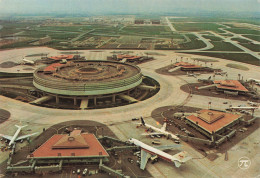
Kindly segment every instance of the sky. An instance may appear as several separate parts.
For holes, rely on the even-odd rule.
[[[23,14],[63,13],[74,14],[85,13],[90,15],[103,14],[123,13],[134,14],[138,13],[142,14],[163,13],[171,13],[182,11],[186,11],[199,12],[203,11],[238,12],[259,12],[260,6],[260,0],[0,0],[0,12],[8,14],[10,13]]]

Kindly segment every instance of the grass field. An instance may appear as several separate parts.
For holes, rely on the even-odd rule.
[[[239,44],[255,52],[260,52],[260,45],[255,44],[241,43]]]
[[[260,66],[260,61],[256,58],[249,54],[241,53],[205,53],[199,52],[197,53],[186,53],[188,54],[192,54],[206,56],[221,58],[234,61],[242,62],[258,66]]]
[[[250,41],[245,39],[239,38],[232,38],[231,40],[240,42],[241,43],[250,43]]]
[[[197,49],[201,48],[206,47],[205,43],[200,40],[198,40],[196,36],[192,34],[186,34],[185,36],[191,40],[188,42],[179,44],[177,47],[171,47],[173,48],[166,47],[169,45],[155,45],[155,49],[161,50],[159,49],[166,50],[182,50]]]
[[[153,37],[154,36],[167,37],[171,37],[172,35],[170,28],[167,26],[128,26],[124,28],[120,31],[120,34],[131,35],[145,36],[149,36]],[[177,34],[176,33],[175,38],[179,37],[180,39],[184,37],[181,36],[183,35]]]
[[[219,37],[210,35],[203,35],[204,38],[209,39],[212,41],[222,41],[223,39]]]
[[[14,34],[15,33],[25,30],[27,27],[31,27],[35,25],[35,23],[27,23],[11,22],[1,22],[1,24],[3,27],[0,31],[0,36],[2,37]]]
[[[73,38],[74,38],[79,35],[78,33],[74,33],[58,32],[42,31],[26,30],[25,32],[17,36],[29,37],[36,38],[40,38],[44,37],[48,35],[49,36],[53,39],[63,40],[67,40]]]
[[[194,58],[195,60],[203,62],[217,62],[219,61],[215,59],[203,58]]]
[[[230,63],[226,65],[228,67],[242,70],[247,71],[249,70],[249,68],[245,66],[237,64]]]
[[[259,36],[253,35],[243,35],[243,36],[256,41],[260,42],[260,34]]]
[[[211,31],[218,32],[222,32],[224,31],[217,29],[222,27],[224,26],[214,23],[173,23],[174,28],[179,31],[192,31],[190,32],[199,31]]]
[[[210,51],[242,51],[241,49],[228,42],[223,42],[211,41],[211,42],[214,46],[214,48],[207,50]]]
[[[43,26],[34,28],[34,30],[38,31],[41,30],[59,31],[70,32],[81,32],[88,31],[94,28],[90,25],[88,26]]]
[[[225,30],[238,34],[247,34],[260,35],[260,31],[250,29],[240,28],[230,28]]]

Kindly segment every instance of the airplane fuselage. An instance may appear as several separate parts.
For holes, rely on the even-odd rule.
[[[169,132],[165,131],[161,129],[148,124],[145,124],[145,127],[153,130],[154,131],[161,133],[166,136],[171,136],[173,139],[178,140],[180,139],[175,135]]]
[[[22,128],[18,128],[11,140],[10,139],[9,146],[10,146],[14,143],[20,132]]]
[[[251,110],[260,109],[257,107],[230,107],[230,109],[239,110]]]
[[[142,147],[140,148],[148,152],[153,155],[156,155],[161,158],[169,162],[173,162],[174,160],[173,156],[160,150],[146,144],[138,140],[132,138],[131,141],[132,139],[132,143],[133,143],[137,146]]]

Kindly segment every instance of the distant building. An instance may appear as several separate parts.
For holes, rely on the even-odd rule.
[[[52,37],[46,36],[48,37],[40,38],[39,41],[39,45],[44,45],[50,43],[52,39],[50,38]]]
[[[160,24],[161,23],[160,20],[155,19],[150,21],[152,22],[150,23],[155,24]]]
[[[175,63],[174,66],[177,67],[181,67],[181,70],[186,71],[197,71],[205,68],[206,67],[202,67],[202,66],[189,63],[185,62],[177,62],[179,63]]]
[[[144,20],[140,19],[136,19],[134,23],[137,24],[144,24]]]

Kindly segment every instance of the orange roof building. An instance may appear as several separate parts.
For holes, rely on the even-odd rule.
[[[97,139],[94,134],[86,133],[81,133],[81,130],[73,130],[69,135],[63,134],[56,134],[54,135],[48,140],[33,152],[32,154],[28,156],[28,158],[33,159],[56,159],[58,160],[65,159],[69,162],[69,159],[73,159],[75,163],[76,158],[77,159],[94,159],[98,161],[103,158],[107,158],[109,155]]]
[[[214,81],[214,84],[218,84],[216,85],[217,89],[222,90],[238,91],[239,92],[248,92],[248,91],[239,81],[235,80],[220,80],[218,81]]]
[[[239,122],[240,119],[242,118],[241,115],[234,114],[223,112],[213,110],[209,110],[205,109],[204,110],[200,110],[197,115],[191,115],[186,117],[186,121],[189,122],[187,123],[203,133],[204,134],[209,137],[214,133],[222,133],[225,129],[234,125]]]
[[[134,61],[138,60],[142,58],[142,56],[138,56],[128,55],[123,55],[119,54],[118,56],[117,54],[117,59],[120,60],[125,59],[129,61]]]
[[[63,60],[61,59],[72,60],[74,57],[74,55],[62,55],[58,56],[52,56],[47,58],[52,59],[58,61]]]
[[[198,65],[195,65],[190,63],[184,62],[177,62],[179,63],[175,63],[174,66],[177,67],[181,67],[182,70],[200,70],[206,68]]]

